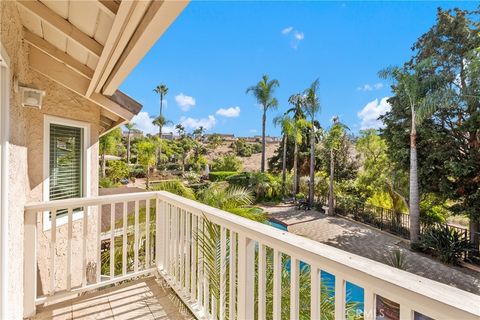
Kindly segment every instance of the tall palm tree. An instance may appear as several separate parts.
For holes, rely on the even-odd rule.
[[[132,131],[135,127],[135,123],[131,122],[128,123],[124,125],[127,130],[127,164],[130,164],[131,150],[131,133]]]
[[[167,125],[172,123],[172,122],[166,119],[163,115],[160,115],[152,121],[152,123],[160,128],[160,132],[162,131],[162,128]],[[158,166],[161,162],[162,143],[162,139],[161,132],[160,134],[158,140],[159,138],[157,149],[157,164]]]
[[[262,145],[261,168],[261,172],[265,172],[265,155],[266,143],[265,139],[266,119],[266,114],[268,110],[272,109],[276,109],[278,106],[278,100],[273,97],[275,90],[279,85],[279,81],[275,79],[269,80],[269,75],[263,75],[261,80],[254,86],[249,87],[246,91],[247,94],[250,93],[256,98],[257,102],[261,105],[263,110],[262,121]]]
[[[159,116],[154,120],[153,124],[158,126],[159,128],[159,136],[160,142],[158,147],[157,164],[158,165],[159,165],[161,161],[162,143],[162,131],[163,127],[165,124],[165,119],[163,116],[163,100],[166,95],[167,95],[168,91],[168,87],[163,84],[161,84],[156,87],[153,91],[159,95],[160,101]],[[163,117],[163,122],[162,120]]]
[[[297,93],[290,96],[288,101],[293,107],[287,110],[287,113],[293,113],[294,125],[292,129],[293,133],[294,149],[293,174],[293,192],[295,196],[298,192],[298,187],[300,178],[298,174],[298,160],[299,146],[302,142],[303,138],[303,129],[307,127],[303,107],[305,100],[302,94]]]
[[[440,108],[449,106],[444,106],[445,101],[449,100],[445,97],[453,94],[448,90],[442,90],[436,87],[440,79],[430,76],[426,77],[428,68],[431,63],[431,60],[423,60],[417,64],[413,70],[410,69],[406,66],[402,68],[396,67],[385,69],[379,72],[379,76],[385,79],[391,79],[396,82],[396,91],[404,96],[405,107],[409,109],[411,118],[410,139],[410,161],[409,184],[410,239],[412,243],[418,242],[420,234],[420,201],[418,181],[418,171],[417,148],[416,144],[417,136],[417,127],[425,119]]]
[[[281,126],[283,137],[283,144],[282,167],[282,191],[284,197],[286,194],[286,162],[287,150],[288,138],[292,133],[294,124],[294,120],[287,114],[289,113],[285,113],[282,115],[274,118],[274,124]]]
[[[335,161],[335,154],[339,149],[345,136],[345,129],[349,129],[345,125],[340,122],[338,117],[336,115],[333,119],[333,124],[328,133],[326,139],[326,144],[330,151],[330,174],[329,181],[328,204],[328,211],[329,215],[335,215],[334,194],[334,183]]]
[[[320,103],[318,95],[319,84],[319,80],[317,78],[311,85],[311,86],[304,91],[305,100],[304,109],[306,114],[310,121],[310,168],[309,191],[309,202],[310,206],[313,206],[314,198],[314,180],[315,158],[315,141],[316,135],[315,131],[316,127],[316,122],[315,117],[317,113],[320,109]]]

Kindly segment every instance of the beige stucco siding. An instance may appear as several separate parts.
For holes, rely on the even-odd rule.
[[[10,110],[9,185],[9,232],[8,237],[9,253],[9,319],[21,319],[23,315],[23,261],[24,247],[23,238],[24,204],[31,201],[42,201],[43,187],[43,127],[45,114],[86,122],[90,124],[90,140],[88,144],[91,150],[90,165],[90,195],[96,195],[98,188],[98,145],[100,110],[98,106],[29,68],[28,61],[28,46],[22,41],[22,27],[15,1],[0,1],[0,40],[10,59],[11,82],[12,84]],[[51,274],[48,261],[50,230],[44,231],[41,219],[38,221],[38,237],[39,287],[40,293],[48,288],[49,278]],[[14,77],[23,85],[46,91],[41,110],[21,107],[18,94],[13,91]],[[88,262],[96,258],[96,247],[93,240],[96,235],[96,211],[92,209],[89,218]],[[66,227],[60,227],[58,231],[56,252],[59,264],[65,264],[65,231]],[[81,252],[81,243],[80,238],[82,231],[81,221],[76,221],[74,228],[74,238],[72,251],[75,259]],[[57,288],[65,287],[65,265],[58,267],[55,277],[58,283]],[[79,282],[82,273],[74,269],[74,284]],[[75,264],[76,268],[82,266],[78,260]]]

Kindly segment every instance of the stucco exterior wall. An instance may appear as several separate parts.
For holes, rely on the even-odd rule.
[[[43,166],[44,158],[43,149],[44,115],[51,115],[90,123],[90,140],[87,145],[91,149],[89,196],[98,195],[98,141],[100,129],[100,107],[29,68],[28,61],[28,46],[23,41],[22,27],[16,3],[12,1],[0,1],[0,40],[10,58],[11,84],[12,84],[10,109],[9,184],[9,232],[8,236],[9,252],[9,319],[21,319],[23,315],[23,300],[24,210],[24,205],[30,201],[43,201]],[[38,218],[38,256],[39,294],[45,293],[49,288],[51,272],[49,260],[50,244],[49,246],[50,230],[45,230],[39,213]],[[46,91],[41,110],[21,107],[19,96],[13,90],[14,77],[22,85]],[[57,288],[65,288],[66,238],[66,225],[57,229],[56,262],[59,266],[55,274]],[[74,238],[72,245],[74,266],[73,271],[73,285],[78,284],[82,276],[80,259],[82,250],[82,220],[74,222]],[[95,245],[97,230],[96,210],[92,209],[88,218],[88,234],[87,261],[95,261],[97,246]]]

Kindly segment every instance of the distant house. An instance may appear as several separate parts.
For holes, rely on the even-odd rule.
[[[162,133],[162,137],[161,138],[165,140],[175,140],[177,136],[175,136],[173,132],[168,132],[170,133]]]
[[[143,131],[142,131],[138,129],[132,129],[130,133],[131,140],[132,139],[134,139],[143,137],[144,135]],[[122,131],[123,137],[128,137],[128,131]]]
[[[275,143],[281,141],[281,138],[277,137],[269,136],[265,136],[266,143]],[[253,138],[260,142],[262,141],[262,136],[260,135],[256,135],[258,136],[254,136]]]
[[[214,133],[210,134],[205,134],[204,137],[204,141],[208,141],[209,137],[212,136],[217,136],[221,138],[224,142],[231,142],[237,140],[237,138],[235,138],[234,134],[225,134]]]

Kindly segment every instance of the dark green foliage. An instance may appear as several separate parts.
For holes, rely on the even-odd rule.
[[[440,260],[446,263],[458,265],[461,261],[463,255],[471,250],[471,244],[465,236],[464,233],[447,225],[438,225],[430,227],[424,231],[419,243],[413,246],[420,249],[425,252],[432,253],[440,258]]]
[[[232,176],[239,174],[235,171],[219,171],[217,172],[210,172],[209,175],[209,180],[213,182],[224,181],[229,177]]]
[[[131,171],[130,176],[137,178],[144,178],[146,177],[146,173],[145,169],[141,166],[137,165]]]
[[[242,164],[240,160],[235,155],[229,154],[228,154],[213,160],[211,168],[212,171],[240,171],[242,168]]]
[[[182,181],[178,180],[171,180],[167,181],[163,181],[152,185],[151,190],[155,191],[164,190],[162,191],[167,191],[180,196],[190,199],[195,199],[195,194],[193,190],[185,185]]]
[[[235,151],[237,156],[244,157],[250,157],[252,154],[261,153],[262,149],[262,147],[260,143],[250,143],[246,141],[244,140],[246,139],[238,139],[238,140],[232,143],[232,147],[233,147]]]

